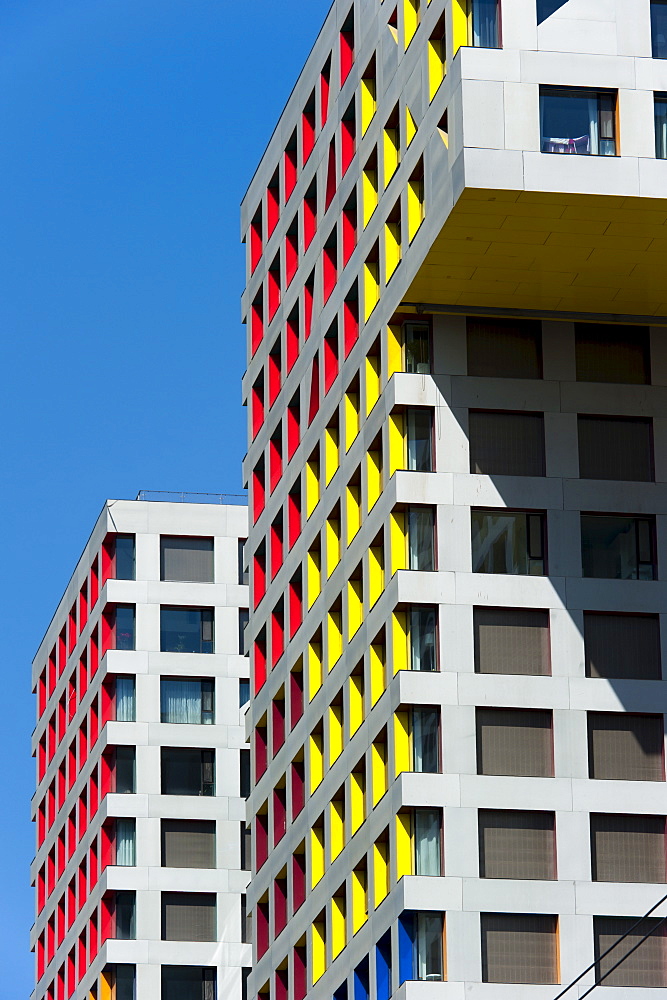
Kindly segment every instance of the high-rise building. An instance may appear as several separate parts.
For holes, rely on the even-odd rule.
[[[245,196],[247,362],[250,614],[253,866],[249,897],[256,951],[249,987],[252,1000],[378,1000],[467,996],[548,1000],[591,964],[572,996],[581,995],[601,974],[627,998],[661,996],[667,986],[667,929],[664,906],[637,928],[633,924],[664,895],[665,867],[664,681],[667,525],[667,2],[630,0],[615,5],[566,0],[335,0]]]
[[[244,797],[249,789],[249,750],[245,747],[244,718],[249,695],[248,662],[242,643],[249,607],[241,553],[247,527],[246,505],[107,500],[33,662],[33,682],[38,704],[33,750],[37,760],[37,788],[33,802],[38,845],[33,870],[37,905],[31,943],[36,953],[36,1000],[242,1000],[251,955],[246,935],[245,892],[248,879]]]

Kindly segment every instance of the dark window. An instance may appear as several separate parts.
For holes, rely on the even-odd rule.
[[[426,605],[412,605],[409,610],[410,666],[411,670],[428,671],[437,671],[437,608]]]
[[[117,604],[115,607],[115,618],[114,622],[115,640],[115,649],[120,650],[135,650],[135,605]]]
[[[596,779],[643,781],[664,781],[663,746],[664,744],[663,715],[634,715],[623,713],[601,713],[589,712],[588,717],[589,777]]]
[[[135,536],[128,534],[117,534],[115,541],[115,578],[121,580],[135,580]]]
[[[597,881],[652,883],[664,883],[666,879],[665,836],[665,816],[590,814],[592,878]]]
[[[134,965],[122,964],[116,964],[113,970],[112,982],[115,988],[114,995],[115,1000],[135,1000],[135,991],[136,969]]]
[[[246,639],[246,630],[249,623],[249,609],[240,608],[239,611],[239,653],[242,655],[248,655],[249,651],[248,645]]]
[[[655,152],[656,158],[667,159],[667,95],[662,94],[655,97],[654,106],[655,142]],[[666,16],[665,20],[667,25],[667,4],[665,7]]]
[[[540,321],[491,319],[468,317],[467,322],[467,369],[470,376],[541,379],[542,374],[541,326]]]
[[[161,840],[162,858],[161,863],[163,867],[179,868],[216,869],[216,821],[199,820],[163,819],[161,825]]]
[[[543,710],[505,709],[494,709],[477,708],[476,713],[477,753],[477,768],[478,774],[551,777],[553,773],[552,712]]]
[[[652,46],[652,54],[654,58],[667,58],[667,3],[663,0],[651,0],[651,24]]]
[[[558,983],[557,917],[550,915],[482,913],[481,918],[482,952],[482,982],[548,984]]]
[[[475,670],[479,673],[541,675],[551,674],[550,651],[549,612],[545,610],[502,608],[486,608],[476,607],[474,611]]]
[[[584,627],[586,670],[586,676],[611,679],[625,678],[646,679],[662,679],[659,619],[657,615],[609,614],[584,612]]]
[[[252,852],[251,826],[241,822],[240,827],[241,849],[241,870],[251,870]]]
[[[202,538],[171,536],[162,536],[160,540],[160,580],[170,581],[214,582],[214,564],[213,560],[214,548],[213,538]]]
[[[239,678],[239,707],[242,708],[248,704],[250,700],[250,683],[248,678]]]
[[[596,417],[579,415],[578,419],[579,465],[580,478],[629,481],[654,481],[653,462],[652,422],[648,419],[613,417]]]
[[[178,892],[163,892],[161,897],[162,907],[162,941],[217,941],[216,912],[216,893]]]
[[[554,813],[510,810],[479,810],[479,854],[480,878],[495,878],[551,880],[556,879],[555,836],[555,818]]]
[[[546,570],[545,561],[545,515],[541,513],[516,512],[501,509],[497,510],[472,510],[472,572],[501,574],[544,575]]]
[[[537,0],[537,24],[539,25],[554,13],[562,7],[563,7],[567,0]]]
[[[118,940],[134,940],[136,936],[136,895],[135,891],[118,891],[115,895],[115,935]]]
[[[407,412],[407,467],[409,471],[428,472],[433,472],[433,450],[432,446],[433,426],[433,415],[432,410],[423,408],[409,408]]]
[[[405,352],[405,369],[407,373],[426,374],[431,374],[431,361],[430,330],[427,324],[406,324],[404,328]]]
[[[248,585],[249,581],[249,574],[245,567],[245,546],[247,539],[238,539],[238,583],[242,585]]]
[[[470,410],[469,419],[470,472],[489,475],[545,476],[544,420],[542,414],[497,412]]]
[[[240,757],[239,761],[240,773],[240,797],[246,798],[250,795],[251,785],[250,751],[242,748],[239,752]]]
[[[616,515],[581,514],[582,563],[583,577],[631,580],[652,580],[656,578],[654,533],[655,534],[654,518]]]
[[[541,152],[592,155],[616,155],[615,123],[616,107],[616,92],[574,88],[540,87],[540,98]]]
[[[667,987],[667,925],[656,918],[643,919],[635,929],[631,930],[640,918],[634,917],[594,917],[594,942],[596,962],[595,980],[605,977],[601,987]],[[605,958],[600,957],[613,946],[613,950]],[[607,976],[613,966],[620,962],[619,966]],[[623,941],[617,945],[620,938],[627,934]],[[650,935],[643,941],[644,935]]]
[[[167,607],[163,606],[160,610],[160,650],[168,652],[204,653],[213,653],[214,649],[213,636],[213,608]]]
[[[472,46],[489,47],[496,48],[500,46],[499,0],[472,0],[471,4],[472,10]]]
[[[650,384],[650,349],[648,328],[643,326],[575,323],[576,375],[578,381],[614,383]]]
[[[129,746],[118,746],[115,750],[115,791],[120,794],[131,793],[135,793],[136,789],[136,782],[135,775],[136,767],[135,762],[136,754],[135,747]]]
[[[168,678],[162,677],[160,683],[161,722],[180,724],[214,724],[214,680],[194,678],[190,679]]]
[[[180,966],[162,966],[161,973],[161,1000],[216,1000],[217,996],[215,968]]]
[[[436,569],[435,548],[435,513],[433,508],[425,506],[408,507],[408,540],[409,566],[410,570],[427,571],[432,571]]]
[[[214,795],[215,774],[214,759],[214,750],[183,748],[161,748],[161,794],[210,796]]]

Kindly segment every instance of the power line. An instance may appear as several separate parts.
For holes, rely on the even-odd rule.
[[[590,971],[615,948],[663,903],[667,900],[667,893],[650,909],[631,926],[623,935],[601,954],[566,987],[552,1000],[559,1000]],[[633,951],[650,935],[646,935],[632,950]],[[619,962],[603,978],[607,977],[611,971],[616,968]],[[599,984],[596,982],[589,992]],[[656,925],[650,933],[657,929]],[[633,952],[628,952],[625,958]],[[660,921],[667,920],[667,916]],[[588,996],[587,992],[584,996]]]
[[[580,1000],[583,1000],[615,970],[620,965],[635,951],[663,924],[667,921],[667,915],[662,918],[660,918],[654,926],[624,955],[602,976],[581,996]]]

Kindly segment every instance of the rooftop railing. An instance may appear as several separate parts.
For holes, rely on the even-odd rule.
[[[136,499],[140,501],[194,503],[232,505],[246,505],[248,501],[246,494],[213,493],[207,493],[168,491],[159,491],[141,490],[137,495]]]

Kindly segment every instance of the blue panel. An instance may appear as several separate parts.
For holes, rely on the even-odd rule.
[[[405,911],[399,916],[398,927],[399,957],[399,986],[406,981],[415,979],[414,961],[415,920],[413,911]]]
[[[390,1000],[392,991],[391,976],[391,934],[387,931],[376,945],[376,1000]]]
[[[348,995],[347,980],[339,986],[339,987],[334,993],[333,1000],[348,1000]]]
[[[369,965],[367,957],[354,969],[354,1000],[368,1000],[369,994]]]

